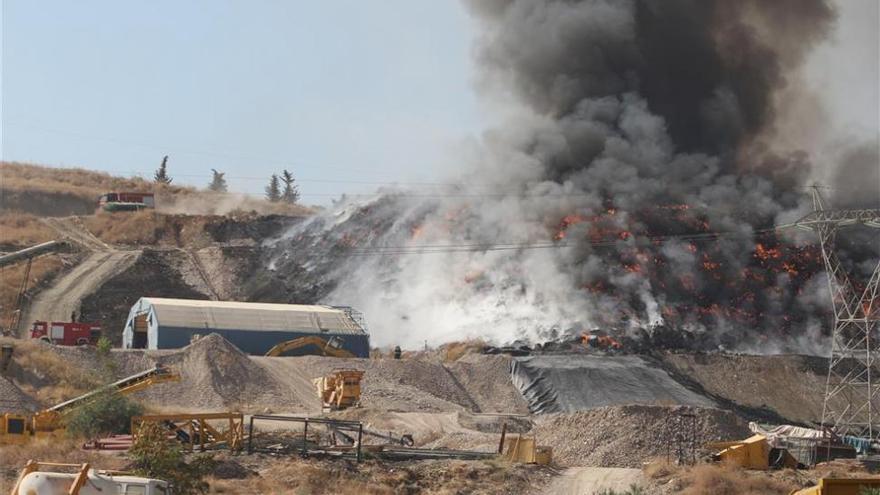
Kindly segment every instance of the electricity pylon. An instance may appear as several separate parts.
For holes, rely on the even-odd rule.
[[[880,261],[863,289],[853,284],[835,252],[835,241],[839,228],[854,225],[880,228],[880,209],[829,210],[817,187],[813,186],[812,191],[813,212],[787,227],[794,227],[817,232],[819,238],[831,294],[834,314],[830,357],[823,409],[822,423],[832,427],[837,434],[876,439],[880,434],[880,336],[880,301],[877,294],[880,289]]]

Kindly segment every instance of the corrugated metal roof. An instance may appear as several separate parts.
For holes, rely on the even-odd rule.
[[[160,325],[164,327],[274,331],[303,331],[358,334],[366,333],[344,310],[326,306],[237,302],[146,297],[142,299],[153,307]]]

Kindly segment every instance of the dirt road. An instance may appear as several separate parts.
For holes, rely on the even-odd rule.
[[[632,486],[642,484],[642,472],[638,469],[616,468],[576,467],[568,469],[547,486],[542,495],[588,495],[599,494],[606,490],[613,490],[619,492],[624,492]]]
[[[62,276],[49,288],[37,294],[30,304],[20,324],[20,329],[23,333],[34,320],[57,321],[69,321],[72,312],[79,314],[81,301],[100,287],[105,282],[134,264],[140,254],[140,250],[118,250],[108,245],[95,237],[85,229],[75,216],[65,218],[46,218],[42,220],[58,232],[60,236],[78,244],[92,252],[89,256],[72,270]]]

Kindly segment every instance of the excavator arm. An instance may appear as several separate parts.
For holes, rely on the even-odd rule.
[[[282,356],[284,353],[309,346],[315,346],[320,350],[321,355],[342,358],[351,358],[356,357],[350,351],[346,350],[341,347],[341,339],[335,336],[328,340],[315,336],[306,336],[280,343],[271,348],[266,354],[266,356],[275,357]]]

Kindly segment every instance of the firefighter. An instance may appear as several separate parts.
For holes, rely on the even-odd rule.
[[[76,323],[77,322],[76,317],[76,310],[72,311],[70,318],[72,323]]]
[[[393,353],[394,359],[398,359],[397,360],[401,359],[402,352],[400,347],[399,345],[394,347]]]

